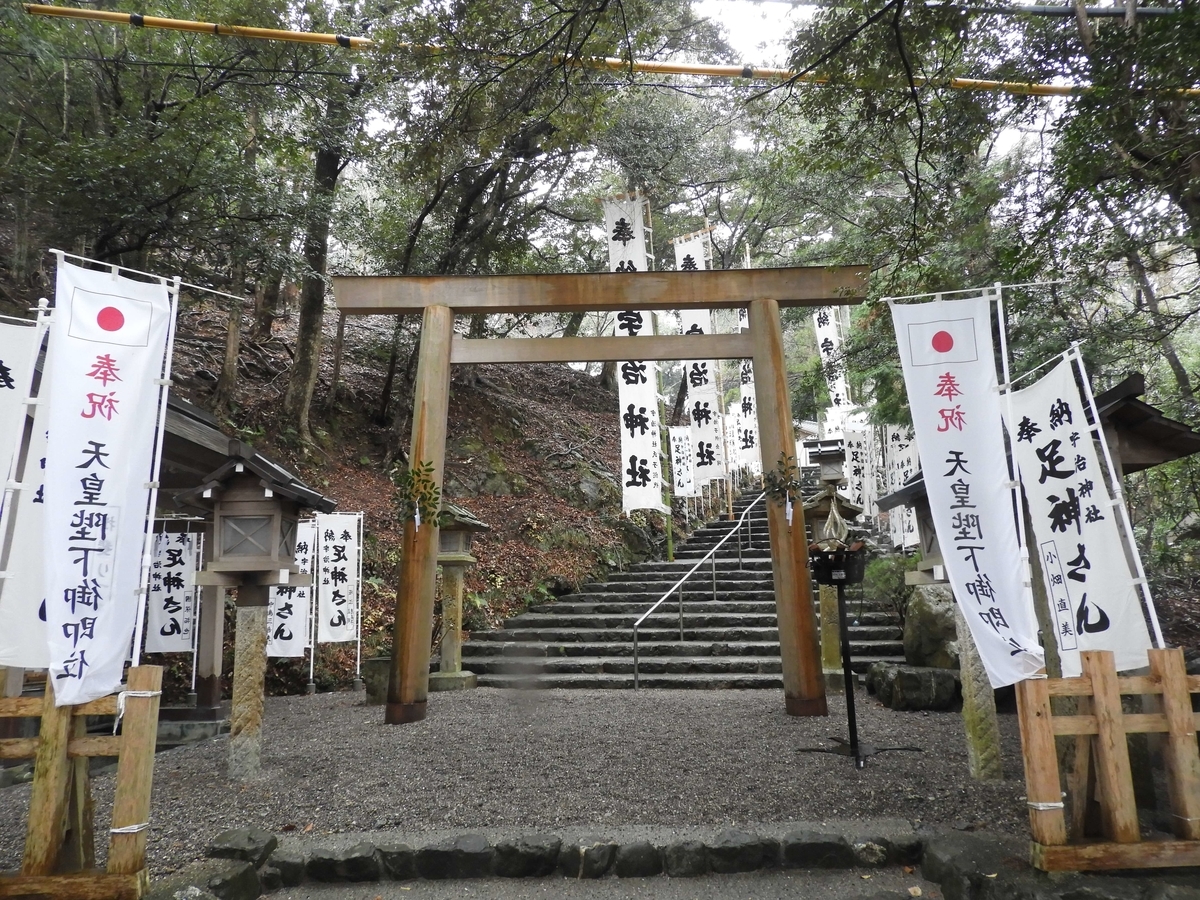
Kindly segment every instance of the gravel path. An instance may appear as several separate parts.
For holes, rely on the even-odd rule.
[[[953,713],[896,713],[859,694],[859,730],[866,744],[923,746],[923,753],[897,752],[874,757],[858,772],[845,756],[796,752],[802,746],[831,746],[826,736],[846,733],[842,698],[831,697],[829,719],[787,717],[778,691],[514,691],[479,689],[432,696],[428,720],[407,726],[384,726],[381,708],[363,705],[363,694],[341,693],[267,699],[262,778],[245,786],[225,779],[226,740],[219,739],[157,755],[148,855],[155,874],[173,870],[202,855],[207,842],[225,828],[255,825],[274,832],[311,830],[313,834],[380,829],[552,828],[573,825],[714,825],[852,818],[899,817],[918,825],[937,823],[1023,834],[1027,825],[1016,716],[1001,716],[1006,781],[984,785],[969,780],[960,715]],[[19,867],[29,787],[0,789],[0,870]],[[110,813],[112,774],[94,779],[99,835]]]

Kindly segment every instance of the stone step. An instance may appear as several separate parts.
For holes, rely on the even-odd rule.
[[[633,658],[629,657],[501,657],[464,659],[464,668],[481,675],[494,675],[627,674],[632,675],[634,668]],[[769,657],[744,656],[736,657],[711,656],[695,657],[652,657],[639,654],[638,669],[640,674],[779,674],[782,670],[779,656]]]
[[[505,657],[548,658],[581,656],[598,657],[632,657],[632,642],[593,643],[503,642],[478,643],[469,640],[462,648],[464,658]],[[640,641],[638,650],[645,655],[658,657],[675,656],[701,657],[706,656],[779,656],[778,641],[701,642],[697,641]]]
[[[501,644],[509,642],[542,643],[559,645],[576,644],[604,644],[631,643],[633,638],[632,625],[626,628],[535,629],[531,628],[514,628],[474,634],[468,644]],[[778,642],[778,628],[688,628],[685,617],[684,637],[687,641],[708,643]],[[852,633],[850,643],[852,657],[882,657],[898,659],[903,657],[903,640],[860,640]],[[679,639],[678,623],[672,627],[658,627],[647,624],[638,629],[639,643],[664,643]],[[472,649],[472,655],[485,656],[486,651]]]
[[[609,628],[631,627],[637,616],[629,614],[552,615],[536,613],[524,613],[505,622],[505,630],[528,628],[538,629]],[[776,627],[776,616],[774,612],[756,613],[711,613],[693,612],[685,605],[684,628],[739,628]],[[668,627],[679,622],[677,609],[667,612],[662,607],[648,618],[642,627]]]
[[[480,675],[477,684],[486,687],[528,689],[632,689],[635,685],[631,674],[561,674],[534,676],[520,675]],[[782,675],[746,674],[657,674],[638,677],[641,688],[708,689],[718,690],[782,688]]]
[[[619,593],[578,593],[569,595],[572,602],[589,603],[602,603],[623,602],[647,608],[659,600],[666,592],[665,590],[643,591],[629,591]],[[719,579],[715,602],[765,602],[773,605],[775,601],[774,591],[769,589],[745,590],[731,590],[723,588]],[[685,605],[688,601],[689,596],[698,602],[713,602],[711,581],[695,583],[685,583],[684,588]],[[668,603],[677,603],[678,589],[672,591]]]
[[[736,557],[731,560],[719,556],[717,563],[718,573],[726,571],[737,571],[769,573],[773,570],[769,552],[752,557],[746,556],[740,565]],[[629,573],[641,573],[650,572],[659,573],[678,572],[677,577],[683,575],[695,565],[696,560],[677,559],[671,561],[663,560],[640,562],[626,570]]]

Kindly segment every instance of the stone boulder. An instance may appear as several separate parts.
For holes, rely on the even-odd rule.
[[[950,586],[943,584],[915,586],[906,610],[903,637],[905,660],[911,666],[955,669],[959,666],[955,614],[955,599]]]
[[[901,666],[884,662],[876,662],[867,670],[867,689],[874,693],[885,707],[895,710],[947,710],[956,708],[961,700],[959,676],[956,670],[928,667]]]

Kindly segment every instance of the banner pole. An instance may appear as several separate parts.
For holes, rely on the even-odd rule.
[[[1166,647],[1156,609],[1151,596],[1140,552],[1134,539],[1134,534],[1126,503],[1123,484],[1118,475],[1107,441],[1104,437],[1103,428],[1088,377],[1078,347],[1074,346],[1068,352],[1079,374],[1087,404],[1091,412],[1095,429],[1102,449],[1114,496],[1113,503],[1119,510],[1129,554],[1133,559],[1136,578],[1143,599],[1144,613],[1149,617],[1157,648]]]
[[[199,635],[199,598],[200,586],[193,584],[192,593],[192,665],[190,689],[190,693],[194,701],[196,693]],[[195,550],[193,556],[193,565],[194,571],[199,572],[202,566],[204,537],[202,532],[196,532]]]
[[[357,533],[357,552],[358,562],[357,583],[358,598],[357,607],[355,688],[358,689],[362,682],[361,677],[361,629],[363,605],[362,573],[364,525],[363,513],[359,512],[358,516]]]
[[[149,489],[143,527],[143,543],[137,614],[135,628],[132,661],[133,666],[139,666],[148,596],[147,592],[152,560],[153,523],[159,487],[159,478],[166,423],[174,340],[176,332],[179,289],[179,278],[170,279],[162,278],[168,289],[168,326],[165,351],[160,365],[158,415],[151,461]]]
[[[1011,490],[1013,510],[1015,520],[1021,560],[1023,568],[1022,575],[1024,586],[1032,597],[1032,574],[1020,484],[1016,472],[1016,462],[1011,449],[1012,439],[1008,429],[1012,427],[1013,418],[1006,314],[1002,293],[1003,285],[997,281],[994,286],[1004,383],[1001,387],[1001,392],[1005,400],[1005,411],[1008,425],[1003,431],[1008,449],[1007,459]]]

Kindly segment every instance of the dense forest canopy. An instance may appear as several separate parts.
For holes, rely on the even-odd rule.
[[[639,74],[573,65],[586,56],[738,63],[717,26],[683,0],[333,2],[162,0],[153,15],[371,36],[372,52],[40,19],[11,4],[0,11],[0,307],[19,314],[49,287],[49,246],[207,284],[243,300],[228,300],[224,363],[207,402],[221,417],[238,418],[238,358],[256,342],[285,339],[294,362],[278,386],[281,427],[316,445],[336,397],[315,404],[331,273],[405,274],[594,271],[606,269],[597,197],[640,188],[653,208],[658,267],[674,267],[667,238],[711,226],[714,267],[869,263],[870,301],[857,309],[846,358],[859,398],[874,400],[880,421],[902,421],[907,414],[884,296],[1005,283],[1054,282],[1008,294],[1015,372],[1079,341],[1100,389],[1135,369],[1147,372],[1152,402],[1194,423],[1200,234],[1200,4],[1150,1],[1168,14],[1141,17],[1131,1],[1118,17],[1002,15],[950,4],[876,0],[817,7],[791,39],[792,68],[827,80],[823,85]],[[1136,494],[1145,543],[1166,558],[1190,558],[1190,517],[1200,505],[1200,465],[1184,460],[1139,477]],[[394,452],[402,455],[416,323],[400,320],[382,347],[378,417],[394,422]],[[805,315],[790,320],[795,412],[814,418],[828,401]],[[476,336],[527,331],[585,333],[598,325],[586,317],[528,320],[478,317],[461,325]],[[1084,86],[1075,96],[1047,98],[955,87],[962,78]],[[271,328],[282,317],[292,322],[282,339]]]

